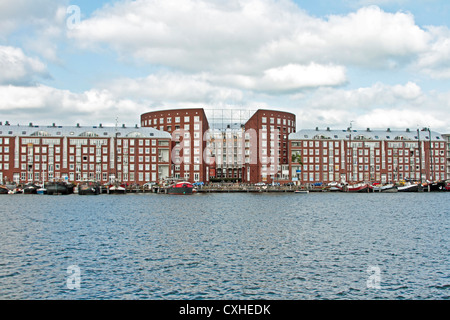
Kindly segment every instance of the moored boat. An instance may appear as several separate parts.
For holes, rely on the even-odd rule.
[[[25,185],[23,189],[23,193],[26,194],[37,194],[37,189],[39,189],[40,188],[36,185],[31,183],[26,185]]]
[[[170,194],[184,195],[193,194],[194,192],[194,187],[191,183],[187,182],[179,182],[172,185],[167,189],[167,193]]]
[[[342,191],[347,192],[356,192],[360,193],[364,192],[368,192],[372,191],[368,184],[366,183],[357,183],[359,184],[341,186],[339,187]]]
[[[440,181],[438,182],[428,182],[425,184],[423,186],[424,191],[435,192],[446,191],[446,184],[444,181]]]
[[[8,194],[9,192],[9,190],[6,186],[0,185],[0,194]]]
[[[50,195],[65,195],[72,194],[73,192],[74,187],[72,184],[60,181],[55,181],[57,182],[49,182],[46,184],[47,194]]]
[[[109,188],[109,193],[112,194],[126,194],[126,186],[122,184],[123,185],[118,185],[119,184],[115,185],[111,185]]]
[[[335,182],[332,182],[327,185],[328,189],[328,191],[335,192],[339,192],[343,191],[342,186],[343,188],[343,185],[339,183]]]
[[[96,195],[100,194],[100,185],[98,182],[92,181],[85,181],[80,183],[79,183],[77,188],[78,190],[78,194],[81,195]]]
[[[407,185],[399,186],[397,188],[400,193],[401,192],[418,192],[423,187],[419,184],[405,184]]]
[[[309,191],[307,190],[295,190],[294,193],[299,194],[309,194]]]
[[[47,194],[47,189],[43,187],[38,189],[37,190],[37,194],[42,194],[40,195]]]
[[[377,184],[379,185],[373,185],[372,187],[374,192],[384,192],[389,193],[398,192],[398,191],[397,187],[393,184],[389,184],[383,185]]]

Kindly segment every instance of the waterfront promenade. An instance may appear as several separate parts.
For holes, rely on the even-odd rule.
[[[307,184],[305,185],[292,185],[288,186],[282,185],[267,185],[261,186],[249,184],[231,184],[211,183],[213,184],[196,187],[196,192],[199,193],[293,193],[296,191],[301,190],[318,193],[323,192],[343,192],[337,189],[326,185],[320,186]],[[131,187],[127,188],[127,193],[166,193],[166,187],[157,186],[151,189],[140,187]],[[428,189],[427,185],[424,185],[421,191],[426,192],[439,191]],[[372,189],[372,188],[368,188],[366,193],[379,192]],[[440,191],[450,191],[444,188]]]

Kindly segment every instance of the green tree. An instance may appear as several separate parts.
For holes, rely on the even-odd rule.
[[[301,154],[299,153],[296,153],[292,154],[292,162],[295,163],[300,163],[298,164],[303,165],[302,158]]]

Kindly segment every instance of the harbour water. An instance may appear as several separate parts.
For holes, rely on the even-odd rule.
[[[275,299],[279,300],[330,299],[450,299],[450,193],[406,193],[384,194],[311,193],[307,195],[286,194],[224,194],[181,196],[142,194],[82,196],[9,195],[0,197],[0,299],[149,299],[153,300],[194,299]]]

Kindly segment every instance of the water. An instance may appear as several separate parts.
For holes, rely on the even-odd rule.
[[[190,196],[178,196],[147,194],[76,196],[7,195],[0,197],[0,299],[219,299],[271,299],[288,300],[311,299],[448,299],[450,295],[449,229],[450,215],[450,193],[344,194],[327,193],[300,195],[290,194],[201,194]],[[80,270],[80,277],[74,280],[68,270],[71,265]],[[70,283],[80,285],[72,290]]]

